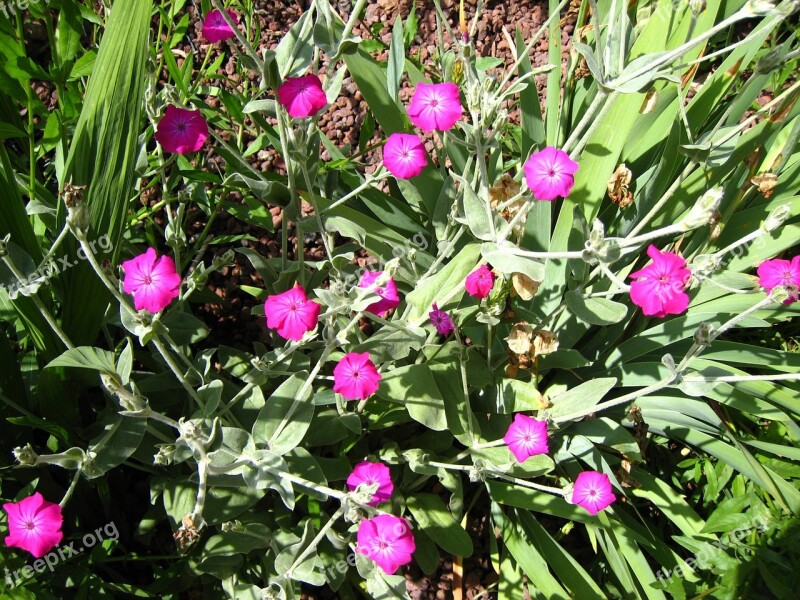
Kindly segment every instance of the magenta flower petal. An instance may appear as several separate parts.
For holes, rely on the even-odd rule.
[[[481,265],[480,267],[468,275],[465,282],[466,289],[469,294],[479,300],[487,297],[493,288],[495,277],[494,273],[485,265]]]
[[[37,492],[32,495],[16,503],[6,503],[2,506],[8,517],[9,534],[5,539],[6,546],[20,548],[30,552],[35,558],[40,558],[60,543],[63,537],[61,530],[63,519],[61,507],[44,499],[41,493]]]
[[[607,475],[593,471],[586,471],[579,474],[574,484],[571,500],[571,502],[585,508],[590,514],[594,515],[607,507],[615,501],[616,497],[613,492],[611,483]]]
[[[226,40],[235,37],[235,33],[225,20],[220,10],[211,10],[206,15],[203,23],[202,32],[204,38],[210,42],[214,43]],[[239,19],[237,13],[229,9],[225,9],[233,22],[239,24]]]
[[[456,329],[450,316],[445,312],[439,309],[436,303],[433,303],[431,312],[429,312],[429,317],[433,325],[439,334],[444,335],[448,335]]]
[[[417,136],[412,134],[392,133],[383,146],[383,161],[386,168],[396,177],[400,179],[408,179],[419,175],[427,165],[428,161],[427,155],[422,140]]]
[[[363,461],[355,467],[346,482],[350,491],[355,491],[359,485],[365,484],[367,485],[378,484],[378,488],[369,504],[374,506],[390,500],[394,487],[390,475],[389,467],[382,463]]]
[[[389,278],[387,282],[381,286],[375,285],[375,281],[383,274],[383,270],[374,272],[368,271],[363,274],[359,283],[359,288],[369,288],[380,297],[380,300],[368,306],[365,310],[374,314],[380,317],[385,317],[389,311],[395,308],[400,304],[400,300],[396,284],[392,278]]]
[[[444,131],[452,129],[457,121],[461,118],[463,110],[460,99],[458,87],[455,83],[449,83],[432,84],[418,83],[407,112],[411,123],[426,132],[435,130]]]
[[[306,76],[294,78],[287,78],[278,89],[278,102],[285,107],[289,115],[293,118],[306,118],[316,114],[327,105],[328,101],[320,79],[314,73]]]
[[[574,184],[574,175],[578,169],[578,163],[574,161],[564,151],[549,146],[531,155],[526,162],[524,166],[525,175],[528,186],[531,190],[536,200],[551,201],[559,197],[567,197]]]
[[[208,137],[209,133],[207,123],[199,110],[188,110],[169,105],[166,110],[164,117],[158,122],[155,138],[165,151],[181,154],[186,154],[200,150]]]
[[[267,326],[272,329],[276,329],[278,334],[285,339],[296,341],[302,339],[306,332],[314,330],[317,326],[319,313],[321,308],[320,304],[308,299],[302,287],[296,284],[293,288],[283,293],[269,296],[265,303],[265,313],[267,320]]]
[[[792,292],[792,289],[800,287],[800,256],[795,256],[791,261],[782,259],[773,259],[762,262],[758,267],[757,272],[759,279],[759,283],[764,289],[769,294],[773,288],[780,286],[786,287]],[[790,304],[800,299],[795,289],[790,295],[783,303]]]
[[[405,519],[391,515],[379,515],[370,519],[361,520],[357,534],[357,551],[376,562],[378,566],[388,574],[393,574],[402,566],[409,563],[415,550],[415,541],[409,525]]]
[[[181,281],[181,277],[176,271],[174,261],[168,256],[158,257],[156,251],[150,247],[146,252],[122,263],[122,268],[125,274],[123,281],[123,291],[134,296],[134,306],[136,310],[146,310],[152,313],[157,313],[168,305],[171,301],[179,296]]]
[[[546,421],[537,420],[522,414],[516,414],[503,439],[518,462],[522,463],[532,456],[549,453],[547,426]]]
[[[369,357],[369,353],[348,353],[341,359],[334,369],[334,392],[340,393],[346,400],[364,400],[377,391],[382,377]]]
[[[666,251],[661,251],[651,244],[647,249],[648,256],[652,259],[652,263],[629,275],[636,280],[631,283],[630,295],[632,302],[642,308],[644,315],[662,318],[670,314],[682,314],[688,308],[689,298],[684,290],[691,277],[691,272],[686,266],[685,260],[676,254]]]

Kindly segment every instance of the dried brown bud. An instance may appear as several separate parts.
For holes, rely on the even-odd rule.
[[[767,172],[756,175],[750,180],[753,185],[757,186],[759,191],[763,196],[765,198],[769,198],[773,194],[774,190],[778,183],[778,178],[776,174]]]
[[[612,201],[620,206],[620,208],[624,208],[632,204],[634,200],[633,195],[629,188],[632,180],[632,173],[623,162],[616,170],[610,179],[608,180],[607,187],[608,194]]]
[[[538,282],[521,273],[512,273],[512,289],[523,301],[527,301],[531,300],[538,290],[541,282]]]

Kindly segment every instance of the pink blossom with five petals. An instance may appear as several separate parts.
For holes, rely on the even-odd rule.
[[[418,176],[428,164],[427,154],[422,141],[416,134],[392,133],[383,146],[383,164],[397,179],[408,179]]]
[[[4,503],[3,510],[8,514],[8,521],[9,534],[5,539],[6,546],[20,548],[30,552],[35,558],[40,558],[60,543],[63,537],[61,529],[63,522],[62,510],[60,505],[45,500],[41,493],[37,492],[32,495],[16,503]]]
[[[407,521],[403,518],[390,515],[379,515],[370,519],[361,520],[357,534],[357,546],[356,551],[376,562],[378,566],[388,574],[393,574],[402,566],[409,563],[415,550],[415,540]]]
[[[205,17],[203,24],[202,31],[203,37],[210,42],[214,43],[226,40],[235,37],[234,31],[226,21],[220,11],[215,9],[208,12]],[[234,24],[238,24],[239,20],[237,13],[230,9],[225,9]]]
[[[265,313],[268,327],[277,330],[278,334],[285,339],[299,341],[309,331],[313,331],[317,326],[319,313],[321,308],[320,304],[308,299],[304,289],[297,283],[293,288],[282,293],[268,296],[265,303]]]
[[[485,265],[481,265],[480,267],[468,275],[465,282],[466,289],[469,294],[479,300],[487,297],[493,288],[495,277],[494,273]]]
[[[769,294],[773,288],[781,286],[787,289],[790,293],[790,297],[783,301],[784,304],[790,304],[800,299],[800,295],[798,295],[798,288],[800,288],[800,255],[792,257],[791,261],[782,259],[773,259],[762,262],[758,267],[757,272],[759,279],[759,283]]]
[[[573,490],[571,498],[571,502],[585,508],[590,514],[594,515],[607,507],[616,500],[609,477],[605,474],[593,471],[586,471],[579,474],[574,484]]]
[[[661,251],[651,244],[647,250],[648,256],[652,259],[652,263],[629,275],[636,280],[631,283],[630,296],[632,301],[641,308],[645,316],[653,316],[661,318],[671,314],[681,314],[687,309],[689,302],[689,296],[684,290],[691,277],[691,272],[686,266],[685,260],[678,255],[668,251]]]
[[[328,102],[320,78],[312,73],[303,77],[287,78],[278,89],[278,102],[285,107],[290,117],[295,118],[305,118],[315,115],[326,106]]]
[[[551,201],[559,197],[567,197],[574,184],[574,175],[579,167],[578,163],[572,160],[567,153],[552,146],[548,146],[540,151],[532,154],[524,164],[524,168],[526,181],[536,200]]]
[[[390,470],[388,466],[380,462],[375,462],[363,461],[355,466],[348,478],[346,482],[350,491],[355,491],[359,485],[371,485],[378,484],[378,488],[373,495],[369,505],[374,506],[390,500],[394,489],[390,474]]]
[[[546,421],[534,419],[522,414],[516,414],[503,439],[514,456],[520,464],[532,456],[540,454],[545,454],[549,452],[547,427]]]
[[[148,248],[146,252],[122,263],[122,268],[124,272],[123,291],[134,296],[134,306],[136,310],[146,310],[152,313],[156,313],[168,306],[172,300],[179,296],[181,281],[181,277],[177,272],[172,258],[165,255],[159,258],[154,248]]]
[[[201,149],[209,135],[207,123],[199,110],[190,110],[179,108],[173,105],[168,105],[163,118],[159,121],[154,137],[165,151],[184,155]]]
[[[450,82],[434,84],[419,83],[416,88],[407,111],[411,123],[426,132],[436,131],[445,131],[452,129],[457,121],[462,117],[463,110],[460,99],[458,86]]]
[[[371,360],[368,352],[360,353],[351,352],[345,355],[337,364],[333,371],[334,379],[334,392],[339,393],[347,400],[364,400],[377,391],[382,377]]]

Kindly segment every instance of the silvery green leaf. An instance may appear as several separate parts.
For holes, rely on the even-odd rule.
[[[628,309],[626,305],[604,298],[586,298],[574,291],[568,291],[565,295],[564,299],[567,306],[571,313],[575,315],[580,320],[593,325],[608,325],[620,322],[627,315]]]
[[[541,282],[544,278],[545,272],[545,266],[539,260],[514,254],[513,251],[517,247],[504,247],[494,243],[486,243],[481,246],[481,254],[491,265],[499,271],[509,276],[513,273],[521,273],[533,280]]]
[[[314,26],[313,11],[305,11],[298,20],[285,35],[275,50],[275,57],[281,79],[296,77],[304,75],[310,65],[313,58],[313,38]]]
[[[243,108],[243,113],[246,114],[261,112],[271,116],[276,116],[276,104],[274,99],[258,99],[249,101]]]
[[[594,50],[587,45],[579,42],[573,42],[573,45],[578,52],[583,55],[586,61],[587,67],[594,78],[599,84],[604,84],[605,78],[602,70],[595,56]]]

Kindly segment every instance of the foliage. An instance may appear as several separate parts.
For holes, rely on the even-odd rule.
[[[342,598],[407,598],[403,573],[388,574],[356,549],[358,521],[379,511],[406,518],[415,538],[414,568],[432,575],[446,556],[457,564],[487,546],[496,598],[587,598],[789,598],[797,585],[800,439],[800,360],[794,343],[764,344],[774,325],[792,332],[800,303],[782,304],[796,289],[761,290],[754,268],[768,258],[791,255],[800,233],[800,119],[796,3],[735,0],[568,3],[578,24],[564,70],[560,63],[561,25],[567,3],[550,0],[549,20],[530,40],[511,30],[514,64],[475,54],[473,21],[437,8],[438,50],[426,63],[412,53],[419,10],[394,18],[390,37],[362,39],[352,33],[366,2],[358,0],[345,20],[327,0],[314,0],[273,50],[264,50],[255,2],[115,0],[101,8],[74,0],[52,0],[0,20],[0,227],[2,432],[8,452],[0,483],[8,501],[33,494],[65,498],[65,541],[85,542],[85,534],[113,522],[120,534],[34,576],[4,583],[8,598],[123,597],[299,598],[304,586],[327,586]],[[205,284],[247,260],[261,284],[240,288],[261,302],[299,285],[322,306],[318,326],[297,342],[270,335],[245,350],[224,343],[196,307],[221,301]],[[383,166],[372,136],[414,132],[402,91],[405,85],[457,83],[465,115],[453,129],[427,136],[435,156],[418,177],[397,180]],[[332,103],[349,75],[368,106],[358,143],[340,148],[318,126],[318,116],[292,120],[276,95],[285,79],[317,72],[325,65],[324,92]],[[688,310],[662,318],[644,316],[628,295],[630,274],[646,266],[649,243],[682,255],[692,273]],[[176,302],[156,314],[135,311],[117,266],[151,247],[171,257],[184,282]],[[553,202],[533,201],[522,167],[530,155],[549,145],[563,150],[579,165],[570,194]],[[211,130],[203,152],[169,155],[153,138],[168,104],[198,109]],[[348,353],[367,353],[382,377],[376,394],[352,403],[333,391],[334,367]],[[502,440],[517,412],[549,421],[549,451],[519,463]],[[223,210],[256,229],[272,232],[274,206],[282,207],[279,258],[261,257],[245,234],[212,236],[214,222]],[[395,494],[377,510],[344,482],[362,460],[390,465]],[[195,43],[194,19],[225,4],[237,12],[241,23],[231,40],[184,54],[185,41]],[[618,501],[595,516],[567,501],[579,472],[607,474]],[[368,255],[396,283],[401,303],[382,317],[366,310],[380,298],[359,284],[359,259]],[[486,263],[497,277],[485,300],[467,294],[465,278]],[[439,336],[428,318],[434,304],[453,318],[455,333]],[[261,171],[253,160],[263,150],[280,154],[286,171]],[[540,35],[549,42],[549,65],[534,69],[529,54]],[[20,571],[28,558],[4,547],[2,568]],[[46,53],[27,38],[31,23],[46,28]],[[306,258],[307,236],[323,243],[324,259]],[[56,93],[50,106],[35,91],[38,84]]]

